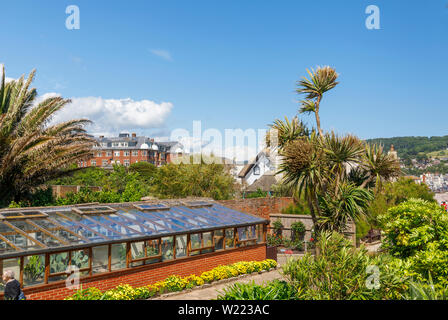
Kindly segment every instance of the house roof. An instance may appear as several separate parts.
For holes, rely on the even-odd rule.
[[[263,191],[271,191],[271,186],[277,183],[277,181],[274,174],[271,174],[267,173],[262,176],[258,179],[252,184],[246,188],[246,191],[251,192],[256,192],[259,188]]]
[[[261,151],[261,152],[257,154],[258,155],[242,168],[238,175],[238,177],[243,178],[246,176],[251,169],[259,160],[263,155],[267,157],[268,157],[269,152],[268,148],[266,148]]]

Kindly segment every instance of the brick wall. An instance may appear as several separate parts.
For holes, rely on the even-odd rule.
[[[266,259],[266,247],[263,243],[255,246],[239,248],[225,251],[214,252],[178,260],[133,268],[101,275],[95,276],[89,279],[80,280],[83,288],[96,287],[102,290],[107,290],[115,287],[121,283],[136,286],[142,286],[154,283],[164,279],[171,275],[187,276],[191,274],[200,275],[202,272],[210,270],[219,265],[225,265],[234,263],[240,261],[260,261]],[[44,288],[25,288],[24,292],[28,300],[61,300],[73,294],[74,290],[70,290],[65,287],[65,283],[59,283],[52,286],[49,285]]]
[[[216,201],[225,206],[235,210],[240,211],[247,213],[256,215],[269,220],[269,215],[272,214],[281,213],[282,208],[286,208],[287,207],[294,202],[292,197],[268,197],[264,198],[253,198],[247,199],[225,200]]]
[[[65,197],[69,192],[74,193],[78,193],[81,188],[81,186],[67,185],[51,185],[53,196],[57,198],[58,197]],[[93,191],[101,191],[101,187],[97,186],[89,186],[88,188]]]

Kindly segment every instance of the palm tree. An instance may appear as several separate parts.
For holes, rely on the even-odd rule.
[[[361,141],[356,136],[350,135],[340,137],[333,132],[327,133],[319,139],[320,147],[323,151],[327,160],[332,177],[335,181],[335,191],[339,190],[339,183],[347,178],[347,172],[359,164],[362,155],[364,151],[364,147]]]
[[[381,180],[388,180],[400,176],[401,172],[399,161],[391,156],[383,152],[383,147],[376,145],[371,145],[367,144],[362,159],[361,167],[363,171],[367,174],[367,178],[361,185],[362,188],[366,187],[369,184],[375,180],[375,183],[378,187],[381,183]]]
[[[52,179],[76,170],[68,167],[79,160],[90,157],[95,140],[86,133],[84,126],[91,122],[86,119],[72,120],[52,125],[48,124],[55,113],[63,108],[70,100],[59,97],[48,98],[36,105],[37,90],[30,87],[35,74],[34,69],[26,80],[22,77],[17,80],[6,83],[4,68],[0,86],[0,199],[3,204],[7,204],[12,200],[17,200],[32,189]]]
[[[309,130],[303,122],[296,117],[295,117],[290,121],[285,115],[285,121],[277,119],[270,125],[270,129],[266,137],[266,146],[269,147],[274,146],[274,144],[277,144],[279,149],[283,149],[287,143],[295,140],[300,137],[305,136],[309,136],[310,133]],[[275,136],[278,139],[275,142]]]
[[[319,219],[320,230],[334,230],[340,232],[344,232],[349,221],[358,221],[367,217],[367,209],[369,206],[371,200],[373,200],[373,196],[371,192],[365,189],[356,186],[355,184],[345,181],[333,188],[328,188],[328,192],[323,195],[320,199],[320,205],[322,209],[322,215]]]
[[[315,72],[313,69],[307,71],[311,79],[304,78],[298,81],[298,88],[296,89],[297,93],[306,95],[306,100],[302,101],[302,106],[300,110],[301,113],[309,113],[313,112],[315,114],[317,129],[320,136],[323,136],[323,132],[321,128],[319,112],[320,105],[324,93],[334,88],[338,83],[337,81],[338,75],[334,69],[328,66],[318,67]]]
[[[310,209],[313,223],[316,227],[320,213],[320,209],[318,201],[318,193],[322,190],[325,178],[326,168],[322,151],[318,146],[318,138],[314,132],[310,137],[301,137],[287,144],[281,152],[283,159],[278,173],[284,173],[283,183],[292,187],[296,190],[299,197],[304,196]]]

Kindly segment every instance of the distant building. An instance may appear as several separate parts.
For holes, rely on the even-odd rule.
[[[275,174],[278,170],[278,155],[272,150],[266,148],[259,153],[256,157],[242,168],[238,175],[244,188],[244,191],[250,192],[254,192],[260,189],[263,191],[271,191],[271,186],[277,183],[282,178],[282,174]]]
[[[177,142],[156,142],[152,139],[142,136],[137,136],[134,132],[130,137],[130,133],[120,133],[118,137],[108,137],[100,136],[96,138],[98,145],[93,148],[93,157],[88,160],[81,161],[77,164],[81,167],[97,167],[110,168],[115,164],[120,164],[125,166],[129,166],[134,163],[141,162],[146,162],[154,164],[156,166],[160,166],[171,162],[173,154],[183,154],[183,146]]]

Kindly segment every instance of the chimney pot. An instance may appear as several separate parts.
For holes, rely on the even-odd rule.
[[[132,138],[136,138],[136,133],[132,133]]]

